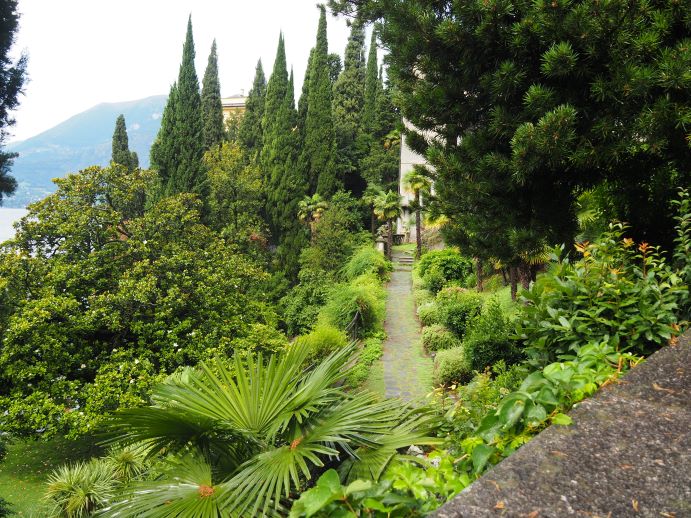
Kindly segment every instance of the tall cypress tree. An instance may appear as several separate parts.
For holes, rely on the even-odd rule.
[[[262,120],[264,113],[267,86],[262,64],[261,58],[256,65],[254,81],[245,104],[245,111],[240,125],[239,134],[239,140],[247,152],[247,155],[252,158],[256,158],[262,147],[263,136],[262,125]]]
[[[362,109],[364,100],[365,72],[366,67],[364,42],[365,36],[362,22],[357,18],[351,27],[351,31],[345,53],[344,68],[334,86],[333,111],[334,130],[337,148],[336,163],[339,176],[343,181],[346,188],[359,194],[363,191],[365,186],[358,172],[359,162],[363,155],[358,152],[357,139],[361,127]]]
[[[190,15],[187,27],[186,39],[183,48],[183,54],[177,83],[173,86],[163,116],[161,127],[151,151],[152,162],[159,172],[162,194],[173,194],[183,192],[197,193],[204,201],[207,195],[208,184],[202,162],[204,149],[201,99],[198,80],[194,65],[195,53],[191,19]]]
[[[117,118],[114,132],[112,140],[112,162],[125,166],[131,172],[139,166],[138,159],[136,152],[132,152],[129,150],[128,137],[124,115],[120,114]]]
[[[368,56],[365,80],[364,95],[364,100],[361,121],[363,134],[373,134],[376,120],[376,98],[379,85],[377,55],[377,49],[376,34],[374,30],[372,32]]]
[[[166,190],[167,186],[175,169],[175,148],[174,129],[176,125],[178,92],[177,83],[174,83],[171,87],[162,116],[160,128],[155,140],[152,145],[150,152],[151,164],[158,172],[160,192],[162,195]]]
[[[217,50],[216,40],[214,39],[208,59],[208,63],[204,74],[201,98],[202,108],[203,134],[205,149],[209,149],[213,146],[218,144],[223,140],[224,136],[223,114],[218,73]]]
[[[265,175],[264,182],[267,201],[266,212],[273,239],[278,245],[277,256],[284,271],[291,279],[297,275],[299,251],[308,243],[305,232],[297,219],[297,205],[306,193],[306,183],[295,167],[297,136],[294,130],[297,120],[292,82],[289,78],[286,63],[284,38],[281,33],[272,74],[267,84],[264,116],[262,120],[263,136],[263,146],[261,154],[261,163]]]
[[[310,72],[312,65],[312,60],[315,49],[311,49],[307,64],[300,98],[299,99],[297,113],[297,125],[300,141],[300,146],[303,145],[305,138],[305,130],[307,115],[310,78]]]
[[[330,196],[340,187],[334,165],[335,143],[332,115],[332,87],[328,57],[328,49],[326,15],[323,4],[320,8],[320,17],[318,27],[316,44],[314,49],[310,71],[306,121],[305,122],[305,138],[301,158],[301,164],[310,180],[311,188],[324,197]]]

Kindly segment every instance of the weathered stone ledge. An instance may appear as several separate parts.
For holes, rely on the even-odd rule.
[[[570,412],[573,422],[571,426],[551,426],[510,457],[500,463],[435,513],[437,518],[514,517],[540,518],[572,516],[596,518],[614,517],[691,517],[691,343],[691,333],[686,333],[676,346],[668,346],[652,355],[618,382],[608,386]]]

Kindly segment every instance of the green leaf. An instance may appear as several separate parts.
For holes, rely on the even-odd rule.
[[[558,425],[568,426],[568,425],[572,424],[572,420],[570,416],[567,415],[562,413],[559,413],[552,417],[552,423]]]
[[[345,495],[349,495],[355,492],[364,491],[369,490],[372,486],[372,482],[363,480],[356,480],[351,483],[345,488]]]
[[[484,468],[488,461],[490,457],[496,450],[495,448],[484,444],[481,444],[474,448],[472,453],[471,458],[473,464],[474,472],[479,473]]]
[[[389,513],[393,511],[394,507],[388,507],[376,500],[372,498],[367,498],[362,501],[362,504],[365,508],[374,510],[385,513]]]

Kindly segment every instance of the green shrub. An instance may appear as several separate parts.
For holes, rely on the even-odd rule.
[[[458,251],[451,249],[443,249],[445,250],[431,251],[424,254],[417,264],[417,269],[420,276],[424,278],[432,268],[436,267],[441,273],[447,281],[456,280],[460,281],[473,271],[473,264],[471,259],[462,256]]]
[[[348,342],[347,338],[344,332],[330,325],[322,324],[317,325],[309,334],[296,338],[296,343],[306,344],[310,352],[309,357],[310,361],[323,359],[331,353],[346,346]]]
[[[629,351],[639,354],[648,354],[665,344],[678,332],[676,325],[679,319],[677,309],[688,291],[679,274],[671,268],[656,248],[644,243],[636,244],[632,239],[624,238],[626,227],[617,223],[597,241],[576,246],[584,256],[573,264],[568,261],[554,262],[546,273],[540,276],[529,291],[523,293],[524,305],[521,310],[517,332],[526,343],[529,356],[538,366],[554,361],[561,355],[574,353],[586,344],[600,344],[603,340],[619,351]]]
[[[357,250],[350,258],[342,270],[343,277],[350,282],[357,277],[364,274],[374,274],[382,280],[386,278],[389,272],[393,270],[392,263],[386,259],[382,253],[374,248],[370,244]]]
[[[299,284],[290,290],[288,294],[280,300],[280,306],[287,331],[290,336],[294,336],[310,330],[316,322],[318,315],[328,296],[328,284],[324,282],[324,276],[323,272],[307,269],[302,269],[299,274]]]
[[[451,287],[441,290],[437,296],[437,303],[439,310],[439,321],[455,333],[460,338],[464,338],[469,323],[481,312],[484,300],[482,296],[475,292],[456,287]]]
[[[439,310],[437,304],[433,302],[429,302],[418,307],[417,312],[420,321],[423,326],[429,326],[440,323],[440,317]]]
[[[381,327],[384,315],[385,292],[376,276],[371,274],[358,277],[348,284],[336,285],[331,291],[329,298],[320,315],[324,322],[343,330],[351,323],[357,314],[359,314],[359,335],[364,336],[367,332],[376,331]]]
[[[448,350],[439,351],[435,358],[435,365],[434,380],[436,385],[449,385],[455,383],[465,383],[471,379],[472,375],[472,371],[470,363],[463,347],[459,346]]]
[[[519,360],[520,354],[512,337],[514,331],[512,323],[505,315],[500,303],[493,297],[485,305],[481,313],[469,323],[463,343],[470,361],[473,370],[481,371],[499,361],[503,360],[510,365]]]
[[[121,448],[111,450],[104,461],[111,469],[114,477],[120,482],[127,483],[143,474],[147,470],[146,456],[146,452],[143,448],[135,446],[128,446]]]
[[[90,516],[115,496],[118,482],[109,463],[98,460],[93,460],[87,463],[82,462],[63,466],[54,471],[49,477],[46,498],[52,505],[51,516],[58,517],[80,518]]]
[[[472,289],[477,287],[477,275],[473,272],[469,273],[464,279],[462,284],[464,288]]]
[[[485,291],[493,292],[497,291],[501,289],[505,286],[504,281],[502,275],[493,275],[486,278],[483,282],[484,286],[483,286]]]
[[[450,331],[442,325],[435,324],[428,327],[423,328],[422,333],[422,342],[426,351],[433,352],[445,350],[460,346],[462,344],[457,337]]]
[[[4,518],[13,515],[14,513],[12,510],[12,505],[7,501],[1,497],[0,498],[0,518]]]
[[[439,291],[447,284],[447,280],[442,270],[435,265],[428,270],[426,274],[423,278],[423,283],[424,287],[433,293],[437,293]]]
[[[361,350],[358,356],[357,363],[350,371],[346,379],[346,384],[352,388],[356,388],[362,385],[368,378],[370,373],[371,365],[382,356],[383,350],[382,346],[383,340],[377,336],[365,339]]]

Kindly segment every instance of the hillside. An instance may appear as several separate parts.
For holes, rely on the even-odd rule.
[[[16,194],[4,202],[4,207],[24,207],[28,203],[35,201],[54,191],[54,185],[50,179],[80,170],[91,165],[108,165],[111,154],[111,141],[116,118],[121,112],[126,118],[130,149],[137,152],[142,166],[147,167],[149,163],[149,150],[159,128],[161,115],[167,96],[160,95],[133,101],[117,103],[103,103],[74,116],[52,128],[29,139],[7,145],[7,151],[20,153],[11,170],[19,185]]]

